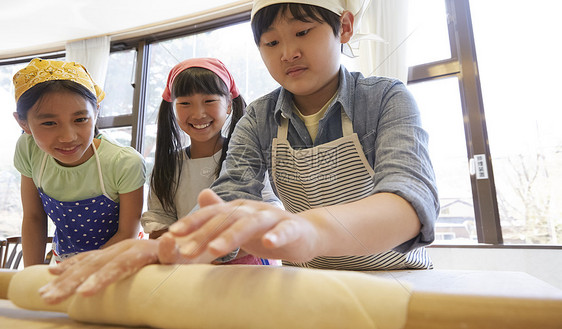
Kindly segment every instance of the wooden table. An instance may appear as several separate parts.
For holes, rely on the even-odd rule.
[[[501,328],[512,329],[531,329],[562,328],[562,290],[523,272],[493,271],[432,270],[430,271],[397,271],[369,272],[373,275],[396,280],[405,284],[411,283],[413,292],[409,303],[407,324],[404,329],[497,329]]]
[[[366,272],[372,275],[398,281],[405,285],[411,285],[413,292],[409,307],[408,320],[405,329],[414,328],[418,329],[484,328],[526,328],[531,329],[562,328],[562,290],[523,272],[496,271],[419,270],[413,271],[392,271]],[[31,329],[42,328],[93,328],[108,329],[125,327],[84,324],[72,320],[64,313],[30,311],[17,308],[10,301],[0,299],[0,328],[27,328]],[[498,310],[498,306],[505,314],[505,322],[494,323],[488,321],[485,313],[490,309]],[[531,304],[531,312],[525,315],[524,320],[514,324],[510,317],[521,309],[522,305],[527,311]],[[542,326],[541,320],[545,314],[561,320],[559,325]],[[482,323],[470,324],[462,323],[462,318],[482,317]],[[533,312],[534,307],[538,309],[539,313]]]

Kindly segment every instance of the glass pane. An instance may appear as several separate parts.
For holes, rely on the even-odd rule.
[[[255,44],[249,23],[245,22],[202,33],[151,44],[151,57],[149,67],[149,77],[147,95],[147,107],[145,117],[145,125],[144,156],[153,160],[154,155],[156,131],[156,121],[158,109],[162,99],[161,95],[166,83],[169,70],[182,60],[195,57],[215,57],[222,61],[232,74],[241,93],[248,104],[252,101],[278,87],[278,85],[269,74],[262,60]]]
[[[132,127],[129,126],[127,127],[112,128],[100,129],[101,132],[110,138],[114,140],[120,144],[126,146],[130,146],[132,139]],[[148,196],[148,188],[149,180],[145,181],[144,196],[145,201],[143,205],[143,212],[147,210],[147,205],[146,201]],[[153,166],[153,158],[149,159],[146,159],[146,167],[147,173],[151,171]]]
[[[132,113],[132,106],[134,89],[132,83],[134,80],[134,69],[136,54],[136,50],[128,50],[111,53],[109,58],[107,74],[104,87],[106,95],[100,106],[100,115],[105,117],[110,116],[127,115]]]
[[[101,132],[110,138],[114,140],[120,144],[124,146],[131,146],[132,136],[132,127],[128,126],[130,127],[108,128],[104,129],[100,129]]]
[[[407,41],[407,65],[411,66],[447,59],[451,57],[446,13],[445,0],[409,0],[408,25],[409,37]]]
[[[494,1],[472,0],[470,2],[483,97],[503,236],[505,244],[562,244],[562,164],[562,131],[559,126],[562,121],[562,110],[559,96],[562,89],[562,68],[559,64],[562,47],[558,40],[562,25],[559,15],[562,9],[562,1],[537,0],[531,3],[520,1]]]
[[[436,243],[470,244],[477,243],[477,239],[470,179],[468,168],[468,160],[458,82],[456,77],[407,85],[415,97],[421,112],[423,126],[429,134],[429,146],[430,154],[435,171],[441,207],[440,214],[436,224]]]
[[[14,90],[12,82],[13,75],[20,69],[24,67],[27,63],[21,64],[0,66],[0,107],[3,109],[0,112],[0,137],[2,141],[2,147],[0,153],[0,239],[10,236],[16,235],[20,235],[23,214],[21,206],[20,191],[20,174],[13,165],[14,152],[16,143],[22,131],[13,117],[12,113],[16,111],[16,106],[14,98]]]

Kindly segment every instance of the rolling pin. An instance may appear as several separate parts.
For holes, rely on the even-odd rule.
[[[169,325],[137,318],[139,313],[152,312],[152,317],[163,310],[151,310],[152,306],[141,312],[134,308],[142,308],[147,299],[159,299],[152,289],[137,284],[135,280],[149,272],[164,271],[156,281],[161,281],[162,277],[177,274],[184,276],[190,275],[186,268],[167,267],[163,265],[153,265],[145,267],[139,273],[112,285],[102,292],[92,297],[73,296],[62,304],[28,307],[30,298],[39,298],[36,290],[52,278],[41,265],[24,275],[13,276],[15,271],[0,271],[0,296],[6,296],[7,282],[12,281],[11,291],[25,289],[26,300],[12,300],[17,306],[38,310],[67,312],[70,318],[81,321],[110,324],[143,325],[166,328],[179,328],[187,326],[195,328],[216,327],[221,318],[225,318],[222,307],[243,307],[236,311],[237,316],[228,318],[228,326],[234,328],[286,328],[288,323],[275,321],[276,318],[295,316],[277,308],[267,309],[267,301],[282,296],[287,311],[296,300],[291,301],[291,294],[286,292],[304,276],[293,277],[292,273],[315,276],[319,279],[323,279],[320,275],[328,272],[333,276],[340,276],[345,280],[352,280],[351,286],[361,280],[356,288],[367,291],[367,299],[361,301],[362,296],[352,296],[348,299],[339,299],[334,295],[333,302],[325,297],[320,300],[312,299],[305,304],[309,311],[297,311],[297,327],[302,328],[319,328],[313,317],[323,318],[340,309],[359,302],[355,307],[351,307],[348,311],[361,318],[366,312],[353,313],[362,306],[373,308],[382,302],[367,304],[365,300],[381,298],[377,293],[383,295],[382,300],[392,302],[391,296],[384,297],[384,293],[396,293],[398,290],[382,290],[387,284],[392,285],[396,280],[387,280],[380,286],[381,280],[367,274],[342,271],[313,272],[320,270],[271,268],[267,277],[251,269],[244,275],[239,276],[240,271],[230,267],[213,267],[198,265],[204,273],[203,280],[197,284],[205,294],[197,294],[192,287],[182,292],[177,283],[159,287],[167,296],[185,295],[185,300],[180,304],[164,303],[168,317],[178,317],[178,323]],[[395,326],[376,318],[371,321],[360,322],[357,326],[349,320],[344,327],[365,328],[442,329],[497,329],[562,328],[562,298],[520,298],[422,292],[414,291],[406,293],[405,320],[394,319]],[[223,288],[235,286],[248,293],[231,295],[215,291],[217,285]],[[72,311],[72,303],[93,311],[88,315],[76,315],[76,305]],[[262,321],[259,326],[252,325],[248,320],[252,316],[268,319],[266,327]],[[203,322],[184,322],[198,313],[205,313]],[[95,309],[106,303],[111,303],[110,311],[106,314]],[[137,294],[134,298],[137,302],[123,302],[122,297]],[[310,294],[323,293],[310,287]],[[332,323],[334,328],[341,327],[341,323]],[[268,276],[277,277],[280,281],[271,280]],[[234,282],[223,283],[226,277]],[[371,282],[376,289],[369,291]],[[275,297],[275,286],[280,294]],[[270,294],[262,294],[267,288]],[[160,299],[156,304],[166,302]],[[318,308],[320,313],[313,313]],[[326,290],[332,289],[326,285]]]

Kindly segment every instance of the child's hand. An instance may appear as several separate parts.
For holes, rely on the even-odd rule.
[[[56,279],[44,286],[39,291],[40,295],[47,303],[54,304],[61,302],[76,292],[89,297],[112,283],[132,275],[146,265],[157,263],[158,240],[146,240],[126,239],[107,248],[78,254],[49,269],[52,274],[59,275]]]
[[[320,227],[308,218],[298,214],[293,214],[266,203],[248,200],[237,200],[226,203],[210,190],[206,189],[200,193],[199,198],[200,209],[194,213],[181,219],[170,227],[167,234],[175,239],[176,248],[170,248],[172,253],[159,252],[160,261],[169,261],[178,256],[173,254],[178,253],[183,257],[191,259],[208,252],[216,257],[222,256],[239,247],[250,253],[263,258],[283,259],[296,262],[307,261],[320,253],[319,237]]]

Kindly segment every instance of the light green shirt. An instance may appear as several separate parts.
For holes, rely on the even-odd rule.
[[[111,199],[118,202],[120,194],[131,192],[141,187],[145,183],[146,175],[145,162],[141,155],[132,148],[122,146],[102,136],[97,152],[99,156],[103,180],[106,192]],[[57,163],[53,157],[48,155],[40,183],[44,193],[53,198],[60,201],[76,201],[97,196],[102,194],[97,165],[94,155],[83,164],[73,167],[65,167]],[[36,186],[39,186],[38,179],[42,161],[45,153],[38,147],[31,135],[23,134],[18,140],[14,157],[14,166],[24,176],[32,178]]]

